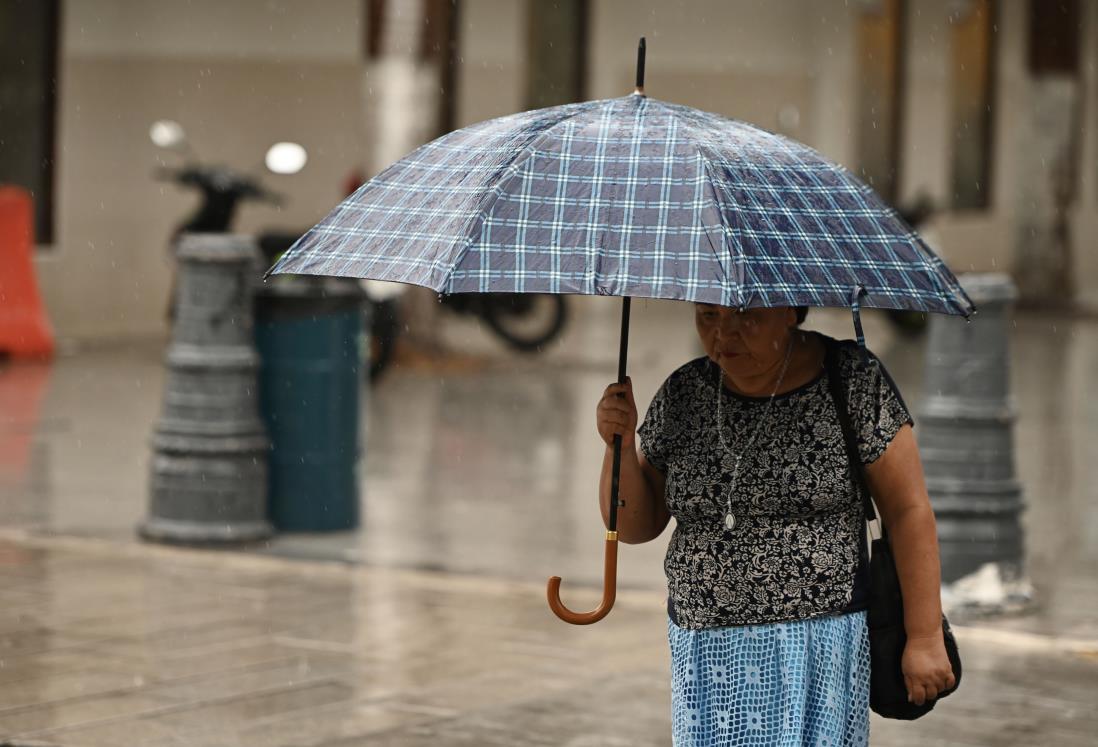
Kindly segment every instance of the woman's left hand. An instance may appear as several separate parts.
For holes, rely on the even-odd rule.
[[[930,637],[908,638],[902,658],[902,669],[910,701],[918,705],[937,698],[940,693],[953,687],[956,682],[946,651],[942,633]]]

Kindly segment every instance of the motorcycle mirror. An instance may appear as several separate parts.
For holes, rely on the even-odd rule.
[[[150,127],[149,136],[153,143],[159,147],[175,150],[180,150],[184,148],[186,143],[186,136],[182,126],[177,122],[170,120],[158,120]]]
[[[295,174],[302,170],[306,164],[308,159],[306,149],[297,143],[289,142],[279,142],[270,147],[266,155],[265,162],[268,169],[274,173],[288,175]]]

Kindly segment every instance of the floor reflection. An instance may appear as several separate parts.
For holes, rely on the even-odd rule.
[[[363,526],[359,531],[329,535],[281,535],[265,551],[284,555],[344,560],[396,567],[441,570],[541,583],[549,575],[563,576],[565,599],[602,583],[602,530],[595,494],[603,447],[594,429],[594,408],[602,390],[616,375],[620,305],[611,299],[575,298],[571,325],[562,339],[540,356],[512,356],[468,318],[445,319],[444,343],[473,362],[458,369],[397,368],[365,398],[365,455],[361,465]],[[159,411],[163,374],[160,344],[148,344],[87,351],[58,359],[50,369],[0,368],[0,519],[4,525],[133,541],[133,527],[143,517],[147,500],[148,438]],[[1091,445],[1098,434],[1098,405],[1088,386],[1098,365],[1098,324],[1091,320],[1019,315],[1012,326],[1013,386],[1020,416],[1016,427],[1017,469],[1029,507],[1024,516],[1030,570],[1045,605],[1034,623],[1068,634],[1098,623],[1098,605],[1092,578],[1098,566],[1098,469]],[[642,412],[662,380],[677,366],[700,354],[689,304],[639,301],[634,303],[629,368]],[[923,340],[896,336],[881,315],[865,314],[867,338],[889,367],[916,413],[922,389]],[[621,549],[620,582],[622,589],[661,589],[664,540]],[[850,337],[849,313],[813,309],[807,325],[840,337]]]
[[[29,500],[30,496],[43,497],[49,493],[46,482],[50,473],[46,463],[49,458],[48,448],[38,435],[47,429],[42,420],[42,408],[49,386],[52,368],[48,363],[36,362],[0,361],[0,512],[10,523],[39,524],[48,522],[47,510],[50,503],[46,500]]]

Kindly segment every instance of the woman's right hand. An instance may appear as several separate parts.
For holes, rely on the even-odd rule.
[[[615,383],[608,386],[598,404],[596,416],[598,433],[607,445],[613,445],[614,435],[622,435],[622,448],[634,446],[638,417],[637,410],[633,395],[631,380],[627,377],[624,384]]]

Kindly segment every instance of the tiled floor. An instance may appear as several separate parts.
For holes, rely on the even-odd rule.
[[[93,747],[140,746],[262,747],[320,745],[667,745],[669,738],[665,622],[659,592],[624,592],[608,620],[592,627],[567,627],[548,614],[540,584],[468,576],[129,545],[96,540],[32,537],[10,530],[0,544],[3,613],[0,617],[0,733],[16,743]],[[961,628],[960,638],[967,666],[963,688],[919,723],[873,722],[874,745],[1091,745],[1098,730],[1098,641],[1056,641],[1042,636]],[[577,605],[595,604],[591,591],[569,595]]]
[[[150,433],[159,409],[162,380],[159,344],[84,351],[47,367],[0,367],[0,739],[55,745],[198,745],[667,745],[669,726],[660,542],[622,548],[619,603],[607,621],[587,628],[568,628],[549,614],[544,599],[544,578],[562,575],[566,602],[594,607],[603,541],[593,492],[602,451],[593,429],[593,405],[616,369],[617,303],[577,298],[572,325],[560,344],[534,359],[508,357],[474,325],[448,320],[444,336],[461,364],[400,368],[372,392],[362,484],[364,524],[359,531],[322,537],[286,535],[245,552],[187,551],[140,544],[132,531],[145,512]],[[1040,606],[1027,617],[971,622],[959,632],[967,665],[964,688],[925,720],[910,725],[874,720],[874,745],[1092,745],[1098,729],[1098,461],[1092,457],[1098,418],[1090,383],[1098,366],[1098,324],[1045,317],[1019,317],[1014,334],[1014,385],[1020,416],[1016,430],[1018,473],[1026,488],[1029,568]],[[635,307],[630,368],[642,408],[668,371],[697,353],[687,306],[639,302]],[[901,340],[870,315],[866,329],[910,400],[918,408],[923,356],[921,344]],[[850,319],[841,313],[813,312],[811,324],[846,337]]]

